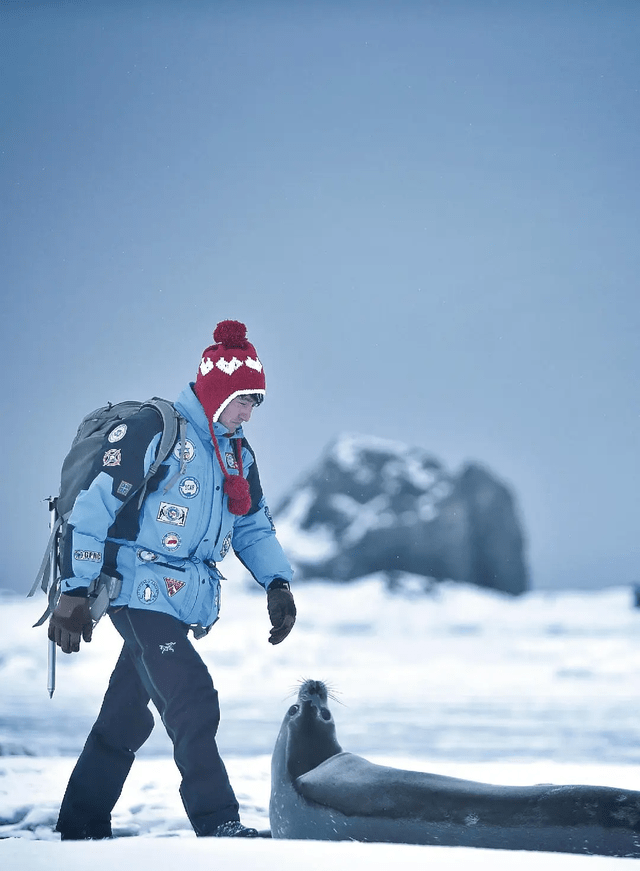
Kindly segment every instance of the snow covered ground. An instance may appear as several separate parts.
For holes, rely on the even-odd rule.
[[[300,585],[295,589],[299,618],[292,635],[279,647],[270,647],[264,595],[230,556],[225,563],[222,620],[198,646],[208,663],[221,698],[222,716],[219,744],[239,798],[243,822],[267,829],[271,750],[282,719],[300,680],[309,677],[328,681],[339,701],[332,704],[341,746],[377,762],[498,783],[591,783],[640,789],[640,722],[637,698],[640,667],[640,610],[633,609],[631,590],[620,587],[593,593],[532,593],[518,599],[447,583],[432,596],[414,595],[409,577],[404,595],[389,595],[378,577],[347,586]],[[124,837],[105,843],[59,844],[53,828],[66,780],[97,710],[119,648],[118,637],[105,619],[80,655],[58,657],[57,689],[51,701],[46,690],[46,632],[30,628],[45,607],[43,597],[29,600],[6,594],[0,600],[0,864],[3,869],[110,868],[117,862],[162,870],[184,862],[215,861],[227,869],[288,867],[301,862],[306,868],[351,868],[354,863],[376,870],[401,862],[404,870],[419,867],[448,868],[462,861],[470,868],[513,868],[515,854],[487,850],[343,843],[197,840],[191,831],[177,793],[178,777],[161,724],[140,754],[114,813],[114,830]],[[518,852],[521,869],[618,867],[634,860]]]

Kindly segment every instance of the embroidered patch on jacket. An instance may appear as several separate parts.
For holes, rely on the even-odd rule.
[[[191,462],[195,456],[195,446],[193,442],[186,438],[185,443],[185,458],[186,462]],[[179,462],[181,459],[181,441],[178,441],[173,451],[173,455]]]
[[[110,432],[108,436],[108,442],[113,443],[120,441],[125,435],[127,431],[127,425],[123,423],[117,426]]]
[[[227,467],[233,469],[238,469],[237,460],[233,452],[225,452]]]
[[[190,499],[196,497],[200,489],[200,485],[196,478],[192,477],[186,477],[179,483],[179,493],[185,498]]]
[[[220,559],[224,558],[230,549],[232,537],[232,532],[228,533],[223,542],[220,551]]]
[[[118,495],[126,496],[132,488],[132,484],[128,482],[123,480],[119,485],[116,491]]]
[[[107,467],[112,467],[117,466],[121,464],[121,453],[120,449],[111,449],[106,451],[103,457],[103,465]]]
[[[165,502],[161,502],[157,516],[157,521],[182,527],[184,527],[189,509],[185,507]]]
[[[138,585],[137,592],[138,599],[144,604],[152,604],[157,600],[159,593],[158,584],[153,580],[148,581],[143,581]]]
[[[73,554],[73,559],[80,561],[90,561],[101,562],[103,558],[101,553],[93,551],[87,550],[75,550]]]
[[[169,597],[173,597],[175,595],[185,586],[185,582],[172,578],[168,577],[164,577],[164,579]]]
[[[143,549],[140,549],[136,552],[139,559],[146,562],[150,562],[154,561],[158,559],[158,555],[151,551]]]
[[[179,535],[175,533],[168,533],[163,537],[162,542],[163,546],[168,550],[172,551],[178,549],[181,544],[181,539]]]

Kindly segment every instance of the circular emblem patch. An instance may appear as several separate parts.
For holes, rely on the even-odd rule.
[[[138,558],[143,561],[147,562],[147,561],[151,562],[157,560],[158,555],[151,551],[140,549],[137,553]]]
[[[187,499],[194,498],[198,494],[200,487],[199,481],[193,477],[186,477],[179,483],[179,491],[182,496]]]
[[[191,462],[195,455],[195,447],[193,443],[189,439],[185,439],[185,458],[186,462]],[[181,441],[178,441],[175,448],[174,447],[173,455],[179,462],[181,459]]]
[[[181,543],[181,539],[179,535],[172,532],[167,534],[163,537],[162,542],[163,546],[168,550],[172,551],[179,548]]]
[[[138,585],[137,592],[138,599],[145,604],[152,604],[158,598],[159,590],[157,583],[153,580],[143,581]]]
[[[108,442],[113,443],[120,441],[125,435],[127,431],[127,425],[123,423],[117,426],[110,432],[108,436]]]

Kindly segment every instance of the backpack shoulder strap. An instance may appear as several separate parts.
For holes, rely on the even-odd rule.
[[[186,436],[187,422],[185,418],[181,416],[172,403],[159,397],[155,397],[142,404],[154,408],[161,417],[163,422],[163,430],[154,461],[149,468],[142,486],[139,491],[138,505],[141,506],[146,494],[147,484],[150,478],[155,474],[171,452],[178,438],[180,439],[181,448],[180,457],[180,466],[178,471],[165,486],[163,492],[168,492],[179,477],[184,473],[186,465]]]
[[[163,424],[163,429],[161,438],[157,449],[156,458],[152,464],[149,471],[149,478],[155,473],[167,457],[173,448],[178,436],[179,424],[183,419],[179,414],[172,403],[159,397],[155,397],[143,403],[143,407],[148,406],[153,407],[161,417]]]

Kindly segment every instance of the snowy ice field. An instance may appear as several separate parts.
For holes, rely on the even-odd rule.
[[[231,556],[225,560],[222,617],[209,636],[196,644],[209,666],[221,698],[222,714],[219,743],[247,824],[267,829],[271,754],[279,725],[301,678],[325,679],[339,701],[331,704],[342,748],[386,764],[497,783],[592,783],[640,790],[640,723],[638,700],[640,661],[640,610],[633,608],[632,591],[624,586],[596,592],[533,592],[517,599],[448,582],[430,596],[413,594],[411,577],[402,595],[390,595],[376,576],[351,585],[309,584],[294,587],[299,616],[292,635],[276,648],[267,643],[268,623],[264,594]],[[0,863],[1,869],[111,869],[120,862],[161,871],[186,862],[214,862],[225,869],[289,867],[382,869],[401,862],[403,869],[430,867],[510,868],[593,869],[622,866],[633,859],[420,846],[263,840],[250,842],[195,839],[182,808],[170,745],[160,723],[139,755],[114,814],[114,831],[122,836],[110,842],[60,843],[53,829],[66,781],[97,710],[121,645],[108,620],[103,620],[79,655],[58,655],[57,689],[51,701],[46,690],[46,631],[30,628],[44,610],[44,596],[27,599],[4,593],[0,598]]]

